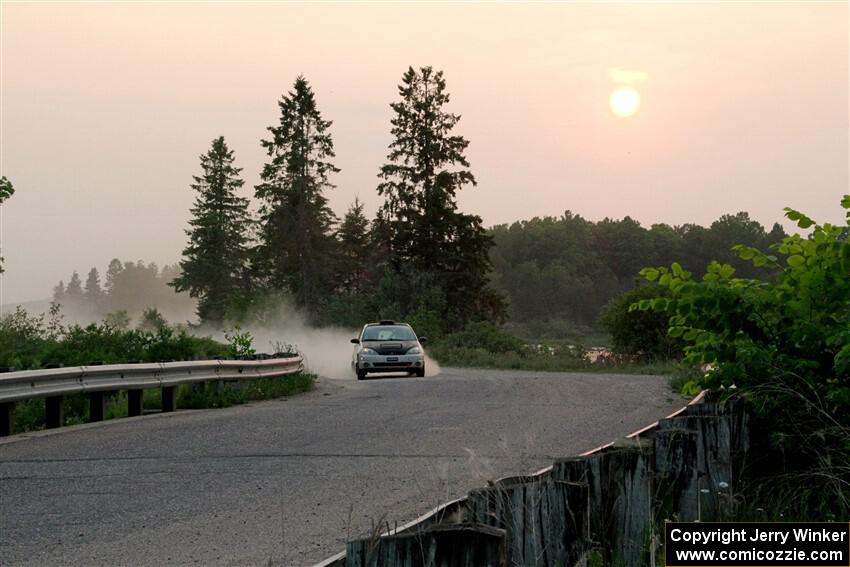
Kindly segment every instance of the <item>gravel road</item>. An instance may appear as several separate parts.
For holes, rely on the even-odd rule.
[[[9,438],[0,442],[0,565],[205,565],[311,565],[343,548],[346,537],[367,535],[375,524],[399,526],[440,503],[501,476],[532,472],[549,464],[553,458],[577,454],[642,427],[682,406],[685,400],[671,394],[665,378],[648,376],[444,369],[439,376],[426,378],[384,378],[365,381],[319,379],[315,391],[289,399],[260,402],[221,410],[181,411]]]

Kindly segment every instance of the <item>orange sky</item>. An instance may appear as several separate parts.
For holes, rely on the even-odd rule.
[[[312,82],[323,116],[331,120],[340,169],[329,201],[340,216],[357,194],[372,213],[378,206],[376,174],[388,150],[390,109],[400,77],[408,65],[432,65],[445,71],[454,110],[463,116],[457,130],[470,140],[468,155],[480,186],[460,194],[461,208],[481,215],[488,225],[571,210],[592,219],[630,215],[644,223],[709,223],[722,214],[745,209],[766,225],[780,218],[785,205],[804,209],[817,219],[839,222],[839,196],[848,191],[848,3],[823,3],[433,4],[165,3],[101,4],[31,4],[1,3],[2,171],[19,190],[2,209],[2,250],[7,271],[2,277],[0,304],[46,297],[57,280],[95,265],[102,271],[111,257],[176,262],[185,241],[184,230],[194,195],[188,185],[213,137],[225,135],[243,169],[248,196],[265,157],[258,143],[277,116],[276,101],[301,72]],[[613,68],[644,73],[647,78],[634,84],[643,99],[639,113],[626,119],[613,116],[608,106]]]

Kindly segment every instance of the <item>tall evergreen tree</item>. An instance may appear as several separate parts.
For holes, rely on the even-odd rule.
[[[198,193],[191,213],[190,227],[186,232],[189,237],[189,244],[184,250],[180,265],[182,273],[171,282],[177,291],[187,291],[198,300],[197,314],[202,321],[220,324],[237,309],[244,299],[242,275],[247,260],[248,200],[236,195],[243,183],[239,176],[241,169],[234,166],[234,155],[222,136],[212,141],[212,146],[207,154],[200,156],[202,175],[193,177],[195,182],[190,186]]]
[[[52,301],[57,304],[62,304],[65,299],[65,287],[64,283],[61,279],[58,284],[53,288],[53,297]]]
[[[105,292],[108,294],[112,294],[116,285],[118,279],[123,271],[124,267],[121,261],[117,258],[113,258],[108,265],[105,280]]]
[[[407,310],[417,307],[410,302],[426,295],[433,298],[445,322],[450,325],[481,317],[502,317],[504,312],[504,303],[487,285],[487,275],[490,269],[488,254],[492,241],[482,226],[480,217],[461,213],[457,210],[456,195],[464,186],[477,184],[464,153],[469,143],[464,137],[451,133],[461,117],[444,109],[450,99],[442,72],[426,67],[415,70],[411,67],[404,75],[398,88],[400,100],[390,105],[396,115],[391,119],[393,140],[389,147],[388,163],[381,168],[378,192],[386,198],[378,216],[389,225],[393,267],[398,271],[413,271],[403,280],[413,284],[413,289],[399,291],[407,299]]]
[[[370,223],[363,211],[363,203],[356,198],[354,202],[347,211],[337,231],[337,238],[339,242],[340,256],[339,267],[341,286],[344,290],[353,293],[359,292],[367,285],[366,278],[369,263],[370,247]]]
[[[82,283],[78,272],[74,270],[65,290],[65,298],[77,301],[82,298],[83,294]]]
[[[98,271],[94,266],[89,272],[87,278],[84,291],[87,301],[94,307],[100,300],[103,294],[100,283],[100,279]]]
[[[256,186],[256,197],[262,201],[261,209],[260,244],[258,248],[258,270],[271,288],[289,290],[311,318],[317,317],[321,298],[333,288],[331,260],[336,245],[332,230],[336,219],[323,192],[334,187],[329,180],[329,175],[339,171],[330,160],[335,157],[332,138],[328,130],[332,123],[323,119],[317,107],[313,91],[305,78],[299,75],[292,90],[279,101],[280,116],[278,125],[269,127],[271,139],[261,141],[270,159],[265,165],[261,175],[262,183]]]

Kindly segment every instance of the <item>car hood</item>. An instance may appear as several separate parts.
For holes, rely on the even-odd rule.
[[[365,348],[369,348],[375,351],[379,354],[387,355],[404,354],[411,348],[419,345],[418,341],[412,340],[414,341],[362,341],[361,346]]]

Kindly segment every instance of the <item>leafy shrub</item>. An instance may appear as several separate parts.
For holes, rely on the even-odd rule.
[[[240,326],[235,326],[233,329],[224,333],[226,339],[228,343],[227,354],[229,358],[242,358],[254,355],[256,352],[253,346],[253,337],[250,332],[241,330]]]
[[[461,348],[481,349],[491,353],[501,353],[514,352],[521,355],[526,351],[525,346],[522,340],[506,332],[496,325],[490,322],[483,321],[471,323],[462,331],[447,335],[439,342],[443,344]]]
[[[669,335],[685,340],[685,362],[697,365],[711,364],[715,369],[695,383],[713,389],[734,387],[754,403],[769,433],[773,469],[785,471],[789,483],[775,485],[789,488],[784,497],[785,504],[811,510],[813,505],[846,516],[850,511],[850,358],[850,248],[847,227],[819,224],[800,212],[788,208],[785,215],[803,229],[813,229],[808,237],[793,234],[772,247],[772,255],[742,244],[732,248],[739,257],[758,267],[770,268],[775,276],[766,280],[735,278],[733,266],[712,262],[700,282],[675,262],[668,268],[645,268],[641,275],[669,290],[670,297],[641,299],[632,308],[669,313]],[[795,500],[802,476],[817,489],[805,493],[817,496],[818,502]],[[850,209],[850,196],[843,196],[842,208]],[[850,210],[846,213],[850,227]]]
[[[602,310],[601,322],[606,330],[610,333],[614,352],[631,357],[639,361],[664,360],[681,358],[683,343],[681,338],[668,336],[668,316],[661,312],[646,310],[629,310],[630,305],[642,300],[669,297],[670,293],[667,288],[654,284],[637,287],[621,294],[610,301]]]

